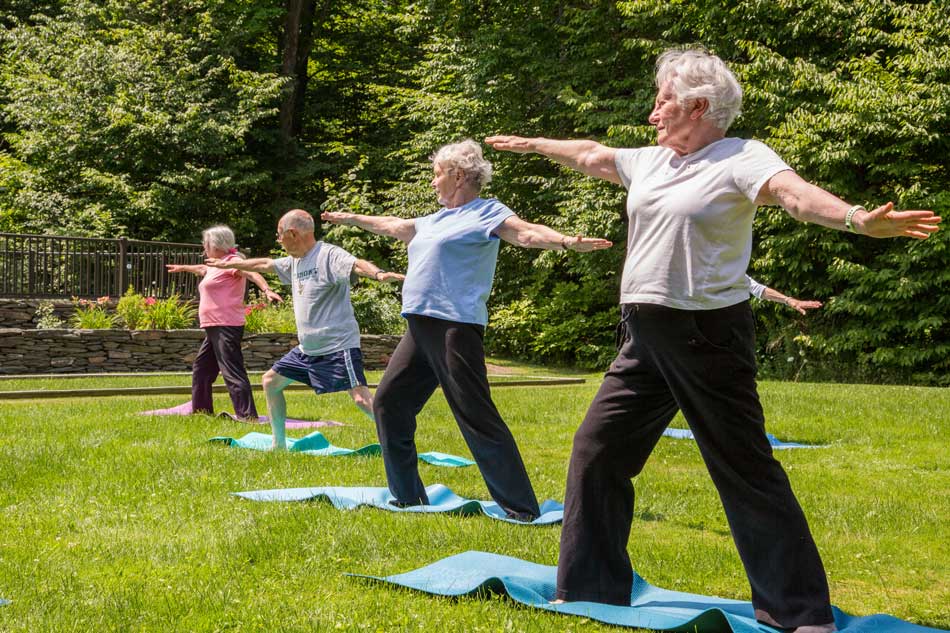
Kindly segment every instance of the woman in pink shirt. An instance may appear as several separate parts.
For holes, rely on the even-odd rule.
[[[199,283],[199,324],[206,334],[193,363],[192,394],[192,410],[196,413],[213,413],[212,386],[219,373],[223,376],[238,418],[257,420],[257,413],[248,376],[244,366],[241,344],[245,325],[244,297],[248,278],[271,300],[281,302],[281,297],[270,289],[265,279],[257,273],[207,267],[203,265],[173,265],[165,266],[171,273],[190,272],[203,278]],[[203,231],[203,246],[207,258],[219,258],[224,261],[245,257],[236,250],[234,233],[228,226],[219,225]]]

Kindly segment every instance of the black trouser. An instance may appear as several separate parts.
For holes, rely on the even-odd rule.
[[[244,366],[241,344],[245,326],[212,326],[204,328],[206,335],[193,362],[192,393],[192,407],[194,412],[213,413],[212,387],[220,371],[229,392],[236,416],[240,418],[258,418],[249,379]]]
[[[774,458],[766,434],[755,382],[754,325],[748,302],[725,308],[706,311],[685,311],[644,304],[623,306],[626,338],[575,436],[568,476],[558,575],[558,598],[571,601],[592,601],[629,605],[633,572],[626,548],[633,516],[634,492],[631,478],[638,474],[676,411],[682,410],[717,489],[750,584],[757,619],[787,628],[833,622],[825,571],[805,518],[781,465]]]
[[[429,502],[419,475],[415,442],[416,417],[438,386],[442,387],[444,395],[494,500],[509,513],[532,518],[539,516],[539,507],[525,467],[512,434],[498,412],[491,398],[484,357],[483,342],[484,327],[415,315],[408,315],[408,330],[394,351],[374,398],[374,412],[389,488],[398,503],[410,505]]]

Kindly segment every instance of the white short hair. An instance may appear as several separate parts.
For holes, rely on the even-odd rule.
[[[656,85],[658,90],[665,82],[670,81],[672,90],[679,103],[702,98],[708,101],[709,107],[702,117],[710,120],[724,132],[741,112],[742,98],[742,89],[734,75],[719,57],[702,49],[673,49],[665,52],[658,58],[656,65]]]
[[[213,248],[222,251],[227,251],[236,247],[235,237],[233,232],[227,225],[216,225],[204,230],[202,234],[203,241]]]
[[[434,165],[440,165],[450,170],[459,170],[463,172],[466,180],[472,183],[479,189],[491,181],[492,173],[492,164],[484,158],[481,146],[472,139],[466,139],[459,142],[446,145],[442,147],[430,157]]]
[[[280,222],[284,230],[290,229],[294,229],[303,233],[314,232],[315,226],[313,218],[307,211],[300,209],[292,209],[283,215]]]

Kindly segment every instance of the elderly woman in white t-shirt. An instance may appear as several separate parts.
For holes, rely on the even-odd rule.
[[[622,185],[627,189],[628,241],[621,290],[622,312],[628,336],[575,436],[568,477],[558,574],[557,600],[629,604],[633,573],[626,548],[633,515],[634,490],[630,479],[639,473],[664,430],[678,410],[686,417],[718,491],[751,586],[756,618],[768,625],[812,633],[835,630],[824,569],[804,516],[781,465],[772,457],[755,383],[754,332],[745,272],[750,259],[753,217],[758,204],[779,204],[796,219],[869,236],[927,238],[941,221],[930,211],[895,212],[890,202],[869,212],[801,179],[776,153],[759,141],[728,137],[724,134],[740,110],[742,89],[720,58],[700,50],[664,52],[657,62],[655,106],[648,120],[657,128],[657,147],[614,149],[593,141],[497,136],[486,139],[495,149],[540,154],[589,175]]]

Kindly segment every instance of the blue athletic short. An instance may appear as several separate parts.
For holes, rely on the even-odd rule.
[[[330,393],[352,389],[367,384],[363,369],[361,349],[351,348],[319,356],[308,356],[295,347],[272,366],[272,370],[284,377],[311,386],[317,394]]]

